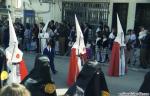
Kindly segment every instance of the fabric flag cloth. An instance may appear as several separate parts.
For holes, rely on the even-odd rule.
[[[6,53],[6,57],[8,61],[7,60],[7,65],[10,72],[9,75],[9,79],[8,77],[7,83],[20,83],[23,78],[27,75],[27,69],[25,64],[22,58],[23,57],[23,53],[18,47],[18,42],[15,31],[13,25],[11,18],[9,13],[8,12],[9,20],[9,32],[10,36],[8,37],[10,37],[9,42],[9,46],[5,49]],[[24,72],[26,73],[20,73],[21,71]]]
[[[71,54],[69,68],[68,76],[67,81],[67,83],[70,87],[76,80],[77,76],[81,70],[82,68],[82,64],[83,64],[87,61],[86,50],[84,42],[84,38],[82,32],[78,21],[76,15],[75,15],[76,31],[77,32],[76,41],[73,45],[72,49],[71,50]]]
[[[76,81],[73,85],[73,86],[70,87],[65,94],[65,96],[110,96],[110,95],[107,85],[104,74],[101,69],[99,64],[98,64],[94,62],[89,61],[88,63],[87,61],[86,65],[85,63],[81,71],[78,76]]]
[[[126,46],[124,42],[124,35],[123,31],[118,15],[117,16],[117,36],[114,41],[111,55],[110,63],[108,71],[108,75],[113,76],[118,76],[125,75],[126,70],[125,61],[124,47]]]

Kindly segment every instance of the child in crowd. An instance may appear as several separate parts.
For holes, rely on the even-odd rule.
[[[48,57],[50,61],[50,66],[53,73],[54,74],[58,73],[57,72],[55,68],[54,62],[55,50],[52,46],[52,42],[50,40],[47,44],[47,47],[44,49],[43,54],[47,56],[48,56]]]

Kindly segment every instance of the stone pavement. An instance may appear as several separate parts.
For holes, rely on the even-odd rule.
[[[133,68],[129,67],[128,70],[127,74],[125,76],[117,77],[111,77],[107,75],[107,72],[108,64],[104,63],[106,64],[102,64],[102,69],[105,75],[106,80],[108,87],[110,91],[111,96],[118,96],[119,93],[124,92],[137,92],[140,86],[143,81],[145,73],[149,71],[149,69]],[[63,94],[64,94],[68,87],[66,83],[68,71],[69,63],[69,57],[61,56],[56,56],[55,59],[55,65],[58,72],[58,74],[54,75],[52,73],[52,77],[55,82],[55,83],[57,87],[57,89],[61,89],[59,91],[57,90],[58,93]],[[24,53],[24,58],[27,65],[29,72],[33,68],[35,56],[37,54],[33,53]]]

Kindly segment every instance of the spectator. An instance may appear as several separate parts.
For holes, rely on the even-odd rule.
[[[112,46],[116,36],[115,32],[116,34],[116,32],[115,28],[112,28],[111,34],[110,32],[108,39],[109,39],[109,49],[112,50]]]
[[[38,40],[39,29],[37,24],[34,24],[32,31],[35,36],[36,43],[37,47],[36,51],[38,54],[39,50],[39,38]]]
[[[60,52],[59,46],[60,48],[59,43],[59,35],[61,34],[59,34],[61,30],[60,28],[61,24],[57,22],[55,24],[56,28],[54,32],[54,36],[55,46],[55,50],[56,54],[60,54],[60,53],[59,50]]]
[[[54,33],[54,31],[56,28],[54,20],[51,20],[49,23],[50,30],[51,29]]]
[[[67,49],[65,44],[66,42],[67,37],[68,35],[67,36],[68,32],[69,29],[67,27],[66,22],[63,22],[63,24],[61,24],[60,29],[61,30],[57,32],[59,32],[59,43],[60,47],[59,45],[60,49],[59,47],[60,51],[60,55],[64,55],[65,53],[65,49]]]
[[[106,38],[108,38],[110,33],[109,26],[107,25],[105,25],[103,29],[103,34],[107,35],[106,36]]]
[[[92,47],[91,49],[92,41],[90,40],[89,39],[86,45],[86,47],[87,59],[92,59]]]
[[[108,59],[108,42],[107,35],[105,34],[103,34],[102,44],[102,48],[100,53],[101,53],[100,57],[101,55],[101,63],[106,63],[104,62],[108,61],[109,57]]]
[[[96,32],[102,32],[103,28],[103,22],[100,22],[96,30]]]
[[[149,50],[150,46],[149,47],[149,42],[150,38],[148,34],[147,35],[148,31],[143,28],[145,27],[141,27],[141,32],[139,33],[139,37],[138,37],[140,41],[141,48],[140,49],[140,66],[145,69],[148,67],[148,61],[147,50]]]
[[[99,63],[101,60],[101,54],[100,56],[101,52],[100,54],[102,47],[102,38],[99,33],[100,32],[97,32],[96,37],[95,47],[95,51],[96,55],[95,53],[95,58]]]
[[[20,84],[12,83],[11,85],[7,85],[2,88],[0,92],[0,96],[31,96],[29,91],[22,85]]]
[[[24,34],[24,50],[29,51],[30,51],[30,48],[31,36],[30,24],[28,23],[27,22],[26,27]]]
[[[126,40],[127,49],[126,54],[127,52],[126,57],[126,62],[131,65],[131,64],[134,65],[135,63],[133,59],[134,56],[135,58],[134,54],[135,56],[134,52],[135,54],[135,48],[136,40],[136,36],[133,30],[131,29],[129,29],[127,33]]]
[[[65,55],[68,56],[70,56],[70,52],[73,45],[76,40],[76,33],[75,26],[72,26],[72,27],[69,34],[68,39],[68,50]]]
[[[89,37],[88,38],[89,31],[89,27],[87,23],[85,23],[84,26],[83,34],[84,38],[84,40],[85,46],[87,42]]]

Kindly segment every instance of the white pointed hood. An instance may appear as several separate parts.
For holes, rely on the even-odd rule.
[[[72,48],[76,48],[77,49],[76,54],[77,55],[81,54],[85,54],[86,52],[85,47],[83,34],[81,29],[77,18],[75,14],[75,18],[76,30],[77,34],[76,41],[73,46]]]
[[[22,61],[22,57],[23,55],[22,51],[18,48],[18,42],[15,31],[13,25],[11,18],[9,13],[8,12],[9,20],[9,39],[10,37],[9,41],[9,45],[6,49],[5,52],[6,50],[6,56],[8,60],[9,61],[13,63],[16,63]]]
[[[124,33],[119,19],[118,14],[117,15],[117,35],[115,41],[116,43],[117,41],[120,45],[121,46],[126,46],[124,42],[125,42],[124,35]]]

